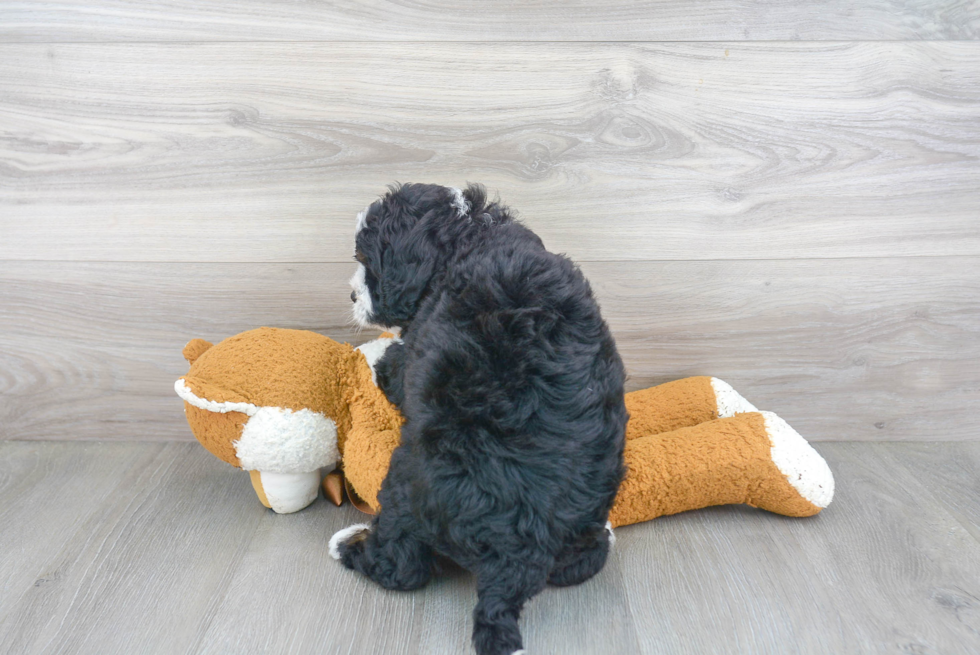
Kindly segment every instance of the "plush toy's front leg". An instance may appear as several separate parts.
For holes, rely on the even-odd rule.
[[[383,378],[382,364],[390,351],[401,353],[390,361],[397,361],[403,354],[402,345],[392,334],[386,333],[377,340],[365,343],[357,349],[365,356],[355,369],[356,381],[348,388],[351,423],[347,433],[343,457],[343,463],[348,493],[355,507],[369,513],[377,513],[379,506],[377,497],[387,473],[392,454],[400,443],[400,428],[404,421],[400,413],[376,384]]]
[[[691,426],[716,419],[730,417],[738,413],[758,411],[757,409],[724,381],[709,376],[699,376],[678,380],[625,394],[625,403],[630,416],[625,437],[629,440]]]
[[[280,514],[296,512],[310,505],[317,497],[321,481],[320,469],[309,472],[289,473],[262,472],[255,470],[249,471],[253,488],[262,504]]]
[[[345,474],[349,493],[353,491],[357,495],[350,498],[358,509],[370,513],[377,513],[379,506],[377,498],[384,479],[387,474],[392,453],[400,443],[400,429],[379,430],[372,425],[365,427],[359,424],[360,414],[355,417],[353,426],[348,436],[344,457]]]
[[[684,511],[715,505],[744,503],[787,516],[809,516],[817,513],[831,502],[834,488],[833,477],[827,464],[813,448],[783,420],[771,412],[751,412],[715,420],[659,434],[652,434],[627,441],[624,455],[628,471],[608,518],[614,526],[626,525]]]

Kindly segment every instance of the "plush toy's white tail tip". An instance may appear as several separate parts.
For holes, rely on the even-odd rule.
[[[352,536],[362,532],[369,531],[370,527],[368,524],[355,524],[336,532],[331,538],[329,542],[329,554],[334,560],[339,560],[341,556],[340,549],[340,544],[344,543]]]
[[[772,461],[801,496],[817,507],[824,508],[831,503],[834,493],[834,479],[831,471],[826,462],[807,441],[779,416],[771,412],[763,411],[765,426],[770,439]]]
[[[717,411],[719,418],[727,418],[739,413],[754,412],[758,411],[756,407],[739,394],[733,387],[726,382],[717,378],[711,377],[711,384],[715,394],[717,407]]]

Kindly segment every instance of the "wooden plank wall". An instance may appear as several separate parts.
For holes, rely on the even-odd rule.
[[[348,323],[353,216],[392,181],[483,182],[511,204],[552,249],[575,257],[593,282],[631,374],[630,389],[701,373],[725,378],[761,407],[777,411],[812,440],[976,440],[980,397],[980,41],[980,4],[967,2],[913,3],[883,0],[838,5],[728,0],[564,3],[240,2],[235,4],[82,0],[57,3],[0,3],[0,439],[190,439],[171,382],[187,369],[179,350],[192,336],[216,340],[259,324],[314,329],[340,340],[362,341]]]

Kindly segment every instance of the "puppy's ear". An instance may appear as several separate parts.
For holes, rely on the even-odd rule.
[[[487,192],[485,187],[481,184],[468,183],[466,189],[463,190],[463,197],[469,205],[471,214],[478,214],[485,209],[487,202]]]
[[[441,265],[442,255],[423,225],[418,224],[412,228],[402,233],[393,234],[390,239],[390,246],[383,252],[382,259],[383,274],[380,280],[381,309],[387,324],[404,327],[414,317],[434,275]]]
[[[481,184],[469,183],[462,194],[471,207],[470,216],[474,219],[490,225],[497,225],[512,221],[512,213],[508,207],[500,203],[499,196],[491,199],[485,187]]]

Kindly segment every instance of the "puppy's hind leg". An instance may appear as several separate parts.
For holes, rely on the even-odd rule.
[[[597,574],[604,566],[614,539],[611,527],[607,524],[606,528],[592,531],[566,546],[564,550],[558,556],[554,567],[549,574],[548,583],[554,586],[568,586],[580,584]]]
[[[518,624],[518,618],[525,602],[545,587],[549,567],[518,561],[498,561],[481,567],[477,574],[478,603],[474,611],[474,625],[473,642],[478,655],[513,655],[524,652]]]
[[[433,571],[434,559],[432,549],[400,527],[394,517],[386,517],[383,511],[370,526],[366,524],[351,526],[334,534],[329,543],[330,554],[348,568],[362,573],[386,589],[407,591],[422,587],[430,580]]]

